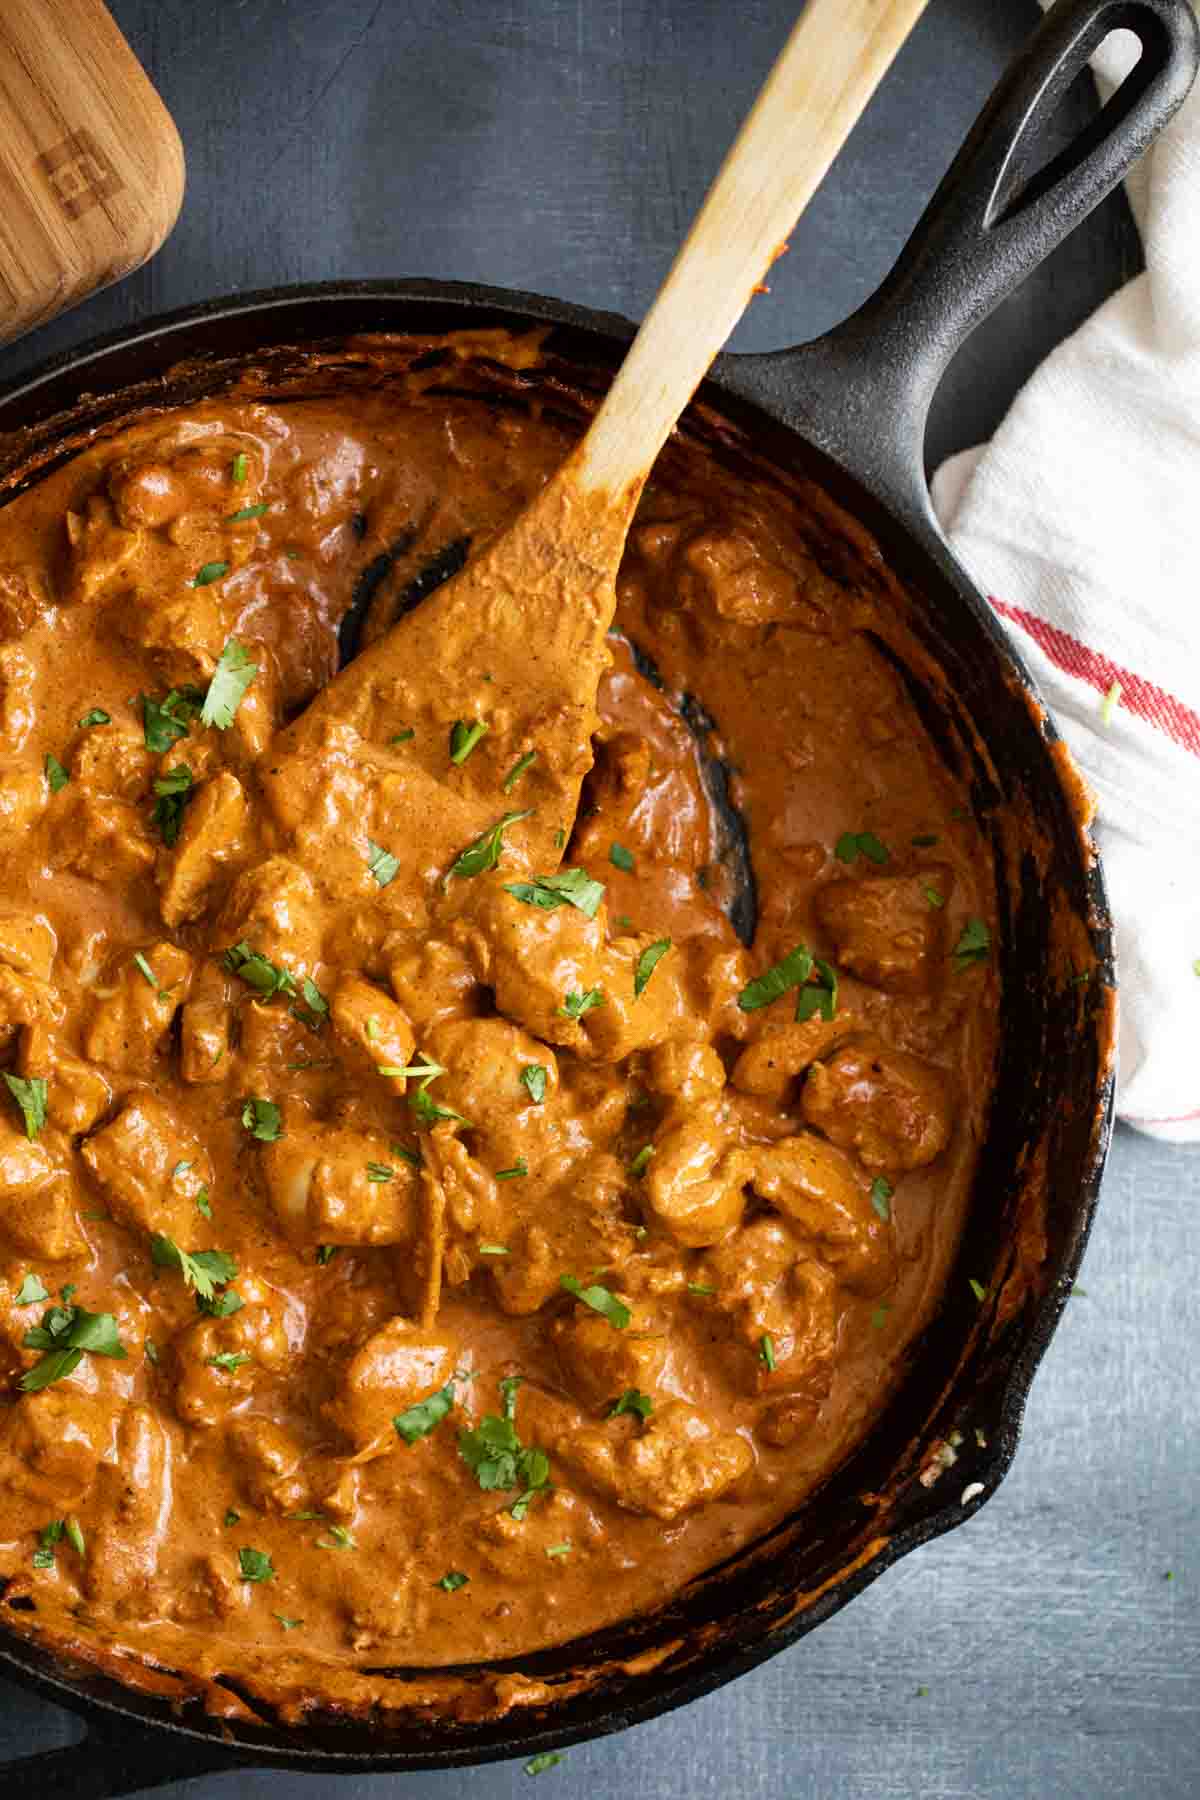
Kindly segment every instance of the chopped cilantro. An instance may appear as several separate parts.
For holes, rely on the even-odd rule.
[[[254,1361],[253,1356],[249,1353],[226,1351],[216,1353],[205,1358],[205,1365],[216,1367],[226,1372],[234,1372],[241,1367]]]
[[[320,1538],[316,1540],[317,1547],[328,1549],[345,1550],[353,1550],[358,1548],[356,1541],[345,1527],[338,1524],[330,1524],[328,1538]]]
[[[27,1331],[21,1341],[23,1347],[44,1351],[42,1359],[22,1376],[18,1386],[25,1392],[38,1391],[67,1376],[77,1367],[85,1352],[121,1360],[128,1354],[121,1343],[115,1318],[109,1313],[96,1314],[72,1305],[58,1305],[46,1309],[40,1325]]]
[[[550,1751],[536,1754],[527,1761],[524,1766],[524,1773],[529,1776],[536,1776],[548,1771],[563,1763],[565,1759],[561,1753]]]
[[[760,1337],[759,1348],[759,1356],[769,1372],[775,1372],[777,1365],[774,1341],[770,1334],[765,1333]]]
[[[460,1430],[457,1441],[459,1454],[475,1476],[479,1486],[485,1491],[509,1490],[519,1486],[524,1490],[511,1508],[514,1517],[523,1518],[532,1499],[549,1484],[549,1462],[545,1452],[536,1447],[523,1445],[515,1427],[516,1395],[522,1378],[511,1377],[501,1380],[502,1413],[483,1415],[476,1428]]]
[[[282,1628],[286,1631],[300,1627],[304,1624],[304,1620],[300,1618],[290,1617],[281,1613],[273,1613],[273,1617],[281,1624]]]
[[[542,1104],[545,1098],[548,1072],[545,1066],[540,1064],[526,1064],[521,1069],[519,1079],[527,1090],[534,1104]]]
[[[518,1158],[517,1163],[509,1168],[495,1172],[494,1180],[505,1181],[527,1176],[528,1168],[524,1158]]]
[[[451,877],[468,878],[498,867],[503,846],[503,834],[509,826],[532,815],[530,808],[523,811],[509,812],[462,851],[449,871],[447,879]]]
[[[111,723],[111,715],[100,708],[92,708],[78,720],[79,729],[86,729]]]
[[[606,1417],[612,1417],[624,1414],[634,1414],[644,1421],[653,1409],[653,1402],[651,1397],[634,1388],[626,1389],[608,1408]]]
[[[630,1165],[630,1174],[638,1178],[643,1174],[654,1154],[654,1145],[646,1144],[637,1152]]]
[[[659,961],[672,948],[672,940],[664,937],[643,949],[636,961],[634,979],[634,998],[640,997],[648,983]]]
[[[136,952],[132,959],[134,965],[151,987],[155,989],[157,996],[160,1000],[166,996],[168,991],[161,988],[145,955],[140,952]]]
[[[632,1320],[631,1310],[607,1288],[601,1285],[584,1286],[575,1276],[563,1274],[560,1278],[560,1286],[583,1304],[607,1319],[616,1329],[625,1330]]]
[[[259,518],[265,515],[270,509],[269,502],[261,502],[238,509],[227,516],[228,522],[243,522]]]
[[[455,1401],[453,1383],[448,1381],[442,1388],[424,1400],[413,1405],[392,1419],[394,1429],[403,1442],[410,1445],[429,1435],[453,1408]]]
[[[51,754],[47,753],[44,760],[45,775],[50,788],[53,793],[57,793],[68,784],[70,777],[68,772],[58,760]]]
[[[231,726],[238,707],[259,671],[259,665],[253,662],[245,648],[237,639],[231,637],[226,640],[201,708],[200,721],[203,726],[225,730]]]
[[[605,891],[604,884],[589,876],[583,868],[571,867],[552,875],[535,877],[532,882],[504,884],[504,890],[522,903],[545,910],[553,910],[565,904],[574,906],[589,918],[594,918]]]
[[[945,907],[945,896],[930,883],[922,882],[922,892],[929,905],[937,910]]]
[[[256,1141],[275,1142],[283,1136],[280,1107],[272,1101],[257,1097],[248,1097],[244,1104],[241,1116],[242,1125]]]
[[[270,999],[277,992],[295,996],[296,988],[292,975],[252,948],[243,940],[223,953],[222,966],[243,980],[265,999]]]
[[[232,460],[231,469],[231,479],[234,485],[241,485],[245,483],[247,477],[248,461],[246,452],[238,452]]]
[[[478,1248],[478,1254],[485,1256],[507,1256],[511,1254],[510,1249],[506,1246],[493,1243],[479,1243]]]
[[[739,1008],[745,1012],[755,1011],[773,1002],[794,987],[801,986],[808,980],[814,965],[813,955],[801,943],[779,962],[773,965],[761,976],[751,981],[741,992],[738,999]]]
[[[537,752],[531,750],[522,755],[505,777],[502,783],[502,791],[509,794],[523,774],[530,768],[537,758]]]
[[[151,1257],[156,1266],[177,1269],[183,1276],[186,1285],[196,1293],[199,1300],[214,1301],[216,1288],[225,1286],[236,1278],[238,1271],[236,1260],[228,1253],[218,1250],[208,1250],[191,1253],[183,1250],[168,1236],[156,1234],[151,1237]]]
[[[695,1282],[689,1282],[686,1287],[688,1292],[701,1297],[707,1297],[715,1295],[717,1291],[716,1287],[710,1284]]]
[[[853,864],[860,855],[879,866],[889,860],[889,852],[885,845],[871,832],[851,833],[842,833],[836,843],[834,853],[837,859],[848,865]]]
[[[188,585],[197,588],[209,585],[223,578],[229,572],[230,564],[226,561],[211,561],[201,566]]]
[[[207,1186],[202,1184],[195,1194],[195,1205],[203,1217],[210,1221],[213,1217],[210,1196]]]
[[[262,1583],[272,1580],[276,1574],[269,1554],[250,1547],[241,1547],[238,1553],[240,1579],[249,1583]]]
[[[569,1555],[573,1547],[569,1540],[558,1544],[546,1547],[544,1552],[547,1557],[554,1559],[559,1559]]]
[[[394,1167],[374,1161],[368,1161],[366,1166],[368,1182],[374,1184],[382,1184],[394,1178],[396,1172]]]
[[[46,1122],[48,1106],[48,1084],[46,1079],[37,1077],[23,1078],[4,1072],[3,1080],[21,1112],[27,1140],[34,1141]]]
[[[49,1299],[49,1292],[36,1274],[26,1273],[13,1303],[18,1306],[32,1305]]]
[[[795,1018],[796,1022],[805,1022],[817,1016],[830,1023],[835,1017],[837,1010],[838,986],[838,975],[833,965],[816,956],[813,960],[813,969],[818,979],[802,986],[798,992]]]
[[[450,1570],[439,1579],[436,1586],[448,1593],[454,1593],[469,1583],[470,1577],[464,1572],[457,1570]]]
[[[970,1278],[969,1285],[976,1300],[981,1304],[985,1302],[988,1296],[988,1290],[984,1285],[975,1278]]]
[[[174,846],[178,840],[185,808],[193,797],[194,780],[190,767],[185,764],[177,764],[153,782],[153,789],[157,797],[151,821],[159,831],[165,846],[169,848]]]
[[[410,727],[402,730],[391,737],[388,741],[389,746],[396,746],[412,740],[415,736],[415,728]]]
[[[65,1521],[61,1518],[50,1521],[40,1532],[38,1538],[38,1547],[33,1554],[32,1563],[36,1569],[47,1569],[55,1567],[55,1547],[63,1538],[65,1531]]]
[[[371,840],[368,840],[368,870],[381,888],[389,885],[399,871],[399,860],[392,854]]]
[[[456,765],[461,766],[471,754],[489,728],[486,722],[473,721],[469,724],[459,719],[453,726],[450,738],[450,759]]]
[[[576,1022],[582,1019],[588,1012],[605,1004],[605,999],[602,987],[598,985],[583,993],[573,990],[567,992],[564,997],[564,1004],[557,1010],[559,1015]]]
[[[632,872],[634,868],[634,856],[628,849],[614,842],[610,847],[609,859],[613,866],[624,872]]]
[[[974,964],[985,962],[988,958],[991,945],[990,933],[986,924],[979,918],[969,918],[952,953],[956,970],[959,974]]]
[[[870,1193],[871,1203],[878,1216],[886,1223],[891,1217],[890,1201],[894,1190],[884,1176],[877,1176],[872,1183]]]
[[[197,717],[204,702],[204,692],[197,687],[187,686],[180,689],[171,689],[161,703],[156,702],[147,695],[141,695],[145,747],[154,754],[165,754],[176,742],[188,736],[191,721]]]

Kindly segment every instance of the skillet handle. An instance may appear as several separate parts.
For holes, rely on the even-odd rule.
[[[172,1730],[145,1730],[124,1722],[111,1725],[90,1721],[87,1736],[75,1744],[0,1764],[0,1783],[6,1793],[35,1795],[37,1800],[114,1800],[118,1797],[155,1789],[170,1783],[246,1768],[245,1759]]]
[[[992,95],[888,277],[874,296],[844,323],[814,343],[766,355],[726,356],[719,367],[722,383],[767,407],[909,515],[930,518],[922,455],[928,409],[946,367],[967,336],[1108,195],[1183,103],[1200,66],[1200,28],[1190,0],[1057,0]],[[1121,27],[1134,33],[1142,48],[1139,62],[1096,117],[1058,156],[1026,180],[1023,168],[1035,165],[1036,136],[1105,36]]]

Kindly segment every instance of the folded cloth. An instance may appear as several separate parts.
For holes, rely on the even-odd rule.
[[[934,504],[955,551],[988,596],[1035,676],[1076,761],[1098,798],[1098,833],[1115,921],[1121,992],[1119,1116],[1140,1130],[1168,1140],[1200,1142],[1200,579],[1193,561],[1200,543],[1200,84],[1130,178],[1129,195],[1144,242],[1146,268],[1045,361],[1018,397],[991,444],[950,459],[934,480]],[[1113,33],[1096,60],[1102,91],[1112,91],[1137,58],[1136,39]]]

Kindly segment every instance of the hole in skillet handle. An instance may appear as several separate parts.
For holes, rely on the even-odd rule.
[[[115,1800],[119,1796],[158,1789],[169,1783],[250,1767],[245,1757],[215,1743],[210,1745],[171,1728],[147,1729],[124,1721],[89,1718],[86,1736],[73,1744],[0,1764],[0,1779],[7,1793],[36,1795],[38,1800]]]

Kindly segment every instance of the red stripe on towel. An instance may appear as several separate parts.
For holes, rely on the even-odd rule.
[[[1020,627],[1033,639],[1054,664],[1067,673],[1092,685],[1100,694],[1107,694],[1115,681],[1121,683],[1120,704],[1124,709],[1159,729],[1192,754],[1200,756],[1200,716],[1169,692],[1104,656],[1062,630],[1030,612],[991,596],[991,604],[998,614]]]

